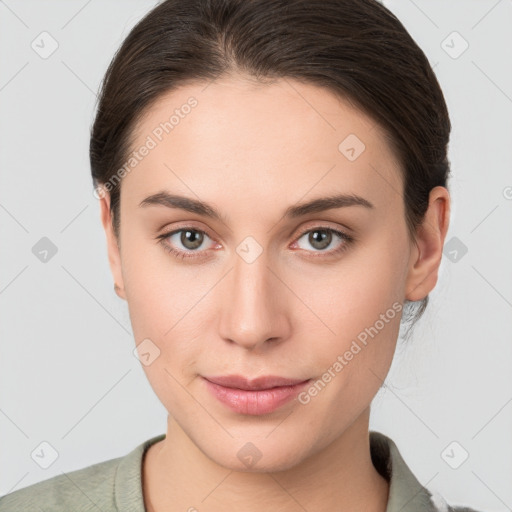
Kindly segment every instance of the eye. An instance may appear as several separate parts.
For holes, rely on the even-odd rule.
[[[204,250],[200,250],[206,239],[210,239],[206,232],[189,226],[160,235],[157,237],[167,251],[182,259],[193,257],[202,257],[202,255],[196,254],[205,252],[205,248],[203,247]]]
[[[346,234],[341,231],[327,227],[319,226],[304,232],[295,243],[300,249],[309,250],[307,251],[331,255],[339,253],[346,249],[353,240],[353,237]],[[307,247],[299,245],[302,238],[306,239],[306,244],[308,244],[316,250],[311,251]],[[336,238],[341,241],[334,249],[328,250],[324,250],[336,242]]]
[[[165,250],[180,259],[193,258],[205,258],[207,250],[207,239],[212,240],[205,231],[190,226],[186,226],[163,234],[157,237]],[[311,257],[331,256],[338,254],[345,250],[354,240],[354,238],[341,231],[329,227],[319,226],[305,231],[293,244],[299,248],[317,254]],[[300,242],[304,237],[307,243],[316,250],[311,251],[309,248],[301,246]],[[340,241],[335,249],[324,250],[331,246],[336,239]]]

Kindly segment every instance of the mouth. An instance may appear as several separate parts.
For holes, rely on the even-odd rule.
[[[295,398],[298,393],[313,379],[293,379],[275,376],[263,376],[250,380],[238,375],[230,375],[214,377],[202,377],[208,389],[217,400],[230,409],[240,414],[255,415],[269,414]]]

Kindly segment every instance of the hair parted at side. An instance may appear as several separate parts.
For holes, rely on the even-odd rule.
[[[427,210],[430,190],[436,186],[446,186],[450,171],[447,153],[451,124],[442,91],[427,58],[398,19],[376,0],[165,0],[155,7],[131,30],[111,62],[103,80],[90,141],[90,160],[94,188],[109,182],[123,164],[130,151],[134,127],[151,105],[165,93],[189,83],[209,81],[238,72],[264,84],[280,78],[290,78],[324,87],[350,102],[377,122],[382,128],[401,165],[404,189],[403,197],[408,230],[412,240]],[[114,231],[119,241],[120,225],[119,211],[121,180],[109,189]],[[423,313],[428,303],[428,295],[420,301],[406,304],[417,307],[413,315],[410,307],[404,310],[403,320],[414,323]]]

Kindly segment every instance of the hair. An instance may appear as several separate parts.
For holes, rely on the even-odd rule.
[[[138,122],[151,106],[166,93],[186,84],[210,81],[238,73],[263,84],[284,77],[323,87],[347,101],[374,120],[381,127],[401,167],[406,223],[411,240],[416,241],[416,228],[423,222],[431,190],[436,186],[446,187],[450,171],[447,150],[451,127],[447,107],[439,84],[426,56],[393,13],[375,0],[166,0],[155,7],[132,29],[116,53],[107,70],[101,86],[96,116],[91,130],[90,149],[91,172],[95,189],[106,183],[110,184],[110,207],[114,232],[119,243],[120,179],[115,180],[130,151],[134,132]],[[416,323],[428,305],[428,295],[420,301],[406,301],[402,321]]]

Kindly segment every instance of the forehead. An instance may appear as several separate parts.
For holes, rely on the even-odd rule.
[[[398,164],[381,127],[368,116],[326,88],[283,78],[269,84],[262,84],[239,77],[229,77],[209,83],[194,83],[182,86],[160,97],[145,113],[134,130],[131,150],[140,153],[123,179],[122,194],[136,200],[165,188],[209,198],[216,190],[220,201],[235,191],[256,197],[263,201],[274,194],[288,197],[288,202],[296,201],[305,194],[330,191],[352,192],[372,197],[374,203],[389,201],[390,196],[399,196],[402,188]]]

